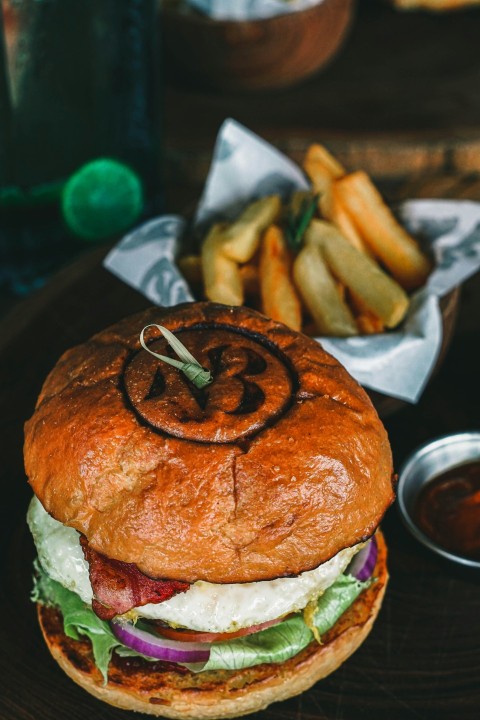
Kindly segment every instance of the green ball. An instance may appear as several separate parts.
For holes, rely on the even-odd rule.
[[[62,194],[62,209],[64,220],[71,231],[76,235],[86,240],[92,241],[105,239],[116,235],[130,228],[141,215],[144,205],[142,183],[137,174],[127,165],[109,158],[100,158],[85,164],[67,181]]]

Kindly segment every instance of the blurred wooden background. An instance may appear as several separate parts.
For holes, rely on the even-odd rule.
[[[400,12],[381,0],[358,0],[356,16],[344,47],[330,65],[305,82],[286,90],[220,93],[202,89],[178,73],[168,60],[164,69],[166,84],[164,99],[165,170],[170,193],[185,192],[186,186],[201,187],[209,165],[214,140],[220,124],[227,117],[234,118],[279,147],[299,161],[312,141],[325,142],[348,168],[362,167],[397,188],[405,178],[422,180],[422,192],[428,192],[424,178],[440,176],[467,178],[467,182],[480,171],[480,55],[477,48],[480,35],[480,8],[440,14],[421,12]],[[450,180],[445,180],[445,196],[450,195]]]

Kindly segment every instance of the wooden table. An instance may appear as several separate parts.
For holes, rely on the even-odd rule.
[[[30,494],[22,468],[22,425],[31,413],[42,381],[62,351],[124,315],[145,307],[146,300],[102,269],[100,262],[105,249],[99,248],[59,274],[45,289],[22,303],[0,322],[0,414],[2,430],[0,529],[2,579],[0,583],[0,719],[5,720],[50,720],[67,717],[77,720],[93,717],[105,720],[126,718],[124,713],[98,703],[68,680],[49,656],[36,623],[33,605],[28,601],[33,550],[23,521]],[[437,558],[413,540],[403,526],[394,506],[383,524],[390,550],[389,566],[391,578],[383,609],[367,642],[340,670],[303,695],[257,714],[258,719],[315,720],[387,718],[391,720],[477,720],[480,706],[480,624],[478,620],[480,573],[468,572]],[[422,442],[445,433],[479,428],[480,376],[478,369],[478,348],[480,281],[479,275],[465,284],[456,335],[440,371],[430,384],[418,405],[408,407],[386,420],[397,469],[406,455]],[[447,187],[450,194],[480,200],[480,186],[477,181],[458,177],[405,186],[399,196],[442,195]]]
[[[299,160],[311,142],[325,142],[349,168],[362,167],[378,177],[399,177],[450,172],[464,174],[480,170],[480,54],[477,49],[480,32],[480,8],[454,13],[397,12],[384,0],[358,0],[356,16],[351,32],[338,56],[315,77],[288,89],[257,93],[215,92],[193,85],[188,78],[182,78],[168,60],[164,69],[167,80],[164,123],[166,161],[170,177],[201,184],[210,160],[212,145],[220,124],[231,116]]]

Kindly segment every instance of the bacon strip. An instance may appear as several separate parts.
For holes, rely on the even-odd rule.
[[[109,620],[134,608],[150,603],[159,603],[169,599],[180,592],[184,592],[190,587],[189,583],[173,580],[153,579],[142,573],[134,563],[128,563],[108,558],[90,547],[87,538],[82,535],[80,541],[85,558],[89,565],[89,574],[94,596],[92,608],[100,619]]]

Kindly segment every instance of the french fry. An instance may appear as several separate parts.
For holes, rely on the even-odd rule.
[[[310,225],[305,236],[306,246],[312,245],[321,248],[327,265],[334,275],[352,292],[360,299],[366,309],[381,320],[387,328],[392,328],[399,324],[405,315],[409,304],[409,298],[398,283],[381,270],[377,263],[366,255],[353,248],[333,224],[324,221],[314,220]]]
[[[319,195],[318,204],[318,209],[322,217],[330,218],[331,214],[332,198],[332,188],[333,180],[328,170],[322,165],[314,163],[304,163],[304,168],[311,181],[313,189]]]
[[[337,183],[332,184],[332,193],[330,215],[329,219],[335,224],[346,239],[355,247],[360,251],[365,253],[371,255],[371,251],[365,244],[362,238],[340,199],[337,187]]]
[[[287,206],[282,207],[279,195],[268,196],[249,204],[234,222],[214,226],[204,243],[201,258],[205,295],[214,301],[235,305],[246,303],[299,331],[302,321],[315,327],[322,334],[342,337],[354,335],[380,333],[399,324],[407,312],[409,300],[404,290],[413,289],[424,282],[430,270],[430,263],[411,236],[398,223],[368,176],[362,171],[347,174],[341,163],[322,145],[314,144],[308,148],[303,165],[312,185],[311,190],[294,192]],[[198,258],[191,256],[180,260],[180,267],[191,285],[198,286]],[[322,217],[329,221],[314,219],[317,205]],[[301,249],[292,265],[292,253]]]
[[[178,267],[188,284],[193,289],[200,289],[203,285],[202,262],[200,255],[187,255],[178,259]]]
[[[355,318],[360,334],[365,335],[377,334],[385,331],[385,327],[381,320],[371,313],[366,312],[358,315]]]
[[[366,173],[361,170],[344,177],[336,182],[336,189],[343,205],[346,209],[366,243],[399,283],[407,290],[412,290],[424,283],[431,269],[430,261],[421,251],[414,239],[399,224]]]
[[[253,302],[260,302],[260,284],[259,269],[257,263],[250,262],[241,266],[239,270],[245,297]]]
[[[317,144],[312,144],[308,149],[305,158],[304,167],[310,163],[314,164],[321,165],[327,170],[332,180],[338,179],[342,177],[346,174],[346,170],[336,158],[323,145]]]
[[[282,322],[294,330],[301,331],[302,314],[300,301],[291,279],[291,258],[282,232],[278,226],[272,225],[266,230],[261,244],[259,265],[262,311],[271,318]]]
[[[294,261],[293,272],[295,283],[320,333],[324,335],[330,335],[344,337],[358,334],[356,323],[350,310],[339,294],[336,284],[323,259],[320,247],[311,243],[304,246]]]
[[[354,312],[356,322],[361,334],[375,334],[384,332],[385,328],[384,324],[381,319],[369,310],[365,305],[361,297],[349,290],[349,302]]]
[[[223,253],[223,240],[225,228],[225,224],[214,224],[202,246],[201,260],[206,297],[210,300],[228,305],[241,305],[244,299],[242,283],[238,266],[236,262],[226,257]]]
[[[313,144],[308,148],[303,165],[305,171],[312,183],[313,188],[320,195],[318,205],[319,210],[322,216],[330,219],[332,211],[332,205],[333,199],[332,190],[333,182],[337,179],[345,176],[345,170],[341,165],[329,152],[324,146],[317,144]]]
[[[335,283],[339,296],[342,300],[342,301],[346,302],[346,290],[345,285],[340,282],[337,280],[335,280]]]
[[[277,219],[281,210],[281,201],[279,195],[270,195],[262,198],[248,205],[238,218],[223,231],[223,254],[228,258],[242,264],[248,262],[258,249],[262,232]]]

